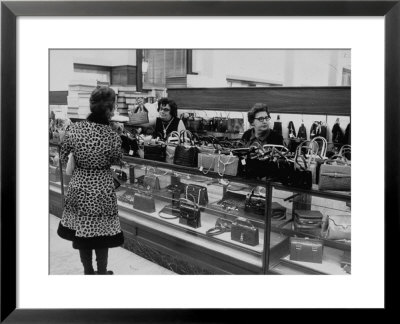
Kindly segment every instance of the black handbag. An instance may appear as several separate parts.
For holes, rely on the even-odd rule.
[[[182,198],[180,198],[179,207],[180,210],[179,223],[182,224],[195,228],[197,228],[201,226],[201,213],[200,208],[198,202],[196,203],[194,196],[190,196],[190,199]]]
[[[174,157],[174,164],[190,167],[197,167],[198,163],[198,149],[194,144],[192,140],[191,133],[188,131],[182,131],[180,135],[180,144],[176,147]],[[187,134],[189,138],[191,143],[190,146],[184,145],[184,138]]]
[[[187,184],[185,190],[185,198],[188,200],[190,196],[193,196],[200,206],[206,206],[208,202],[208,195],[207,188],[203,186],[194,184]]]
[[[254,227],[248,219],[242,217],[238,217],[231,225],[231,239],[247,245],[255,246],[259,244],[259,233],[258,228]]]
[[[321,232],[323,215],[320,211],[310,210],[295,210],[293,213],[294,217],[293,218],[293,226],[294,230],[301,232],[305,234],[310,234],[316,236],[320,236]]]
[[[166,158],[166,147],[165,143],[161,143],[155,144],[147,143],[149,144],[144,144],[144,159],[152,160],[154,161],[165,162]]]

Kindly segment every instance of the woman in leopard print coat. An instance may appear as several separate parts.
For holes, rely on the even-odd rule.
[[[59,236],[73,242],[73,248],[79,249],[81,260],[83,264],[85,274],[95,274],[92,264],[92,250],[95,249],[98,272],[100,274],[112,274],[112,271],[107,271],[108,253],[108,248],[120,246],[124,240],[118,215],[118,209],[112,174],[110,168],[112,164],[119,163],[122,157],[120,136],[111,129],[109,122],[114,113],[115,105],[115,92],[109,87],[98,87],[91,93],[90,104],[91,113],[86,120],[71,125],[64,139],[61,150],[61,158],[65,164],[71,151],[74,156],[76,165],[67,192],[63,214],[58,229]]]

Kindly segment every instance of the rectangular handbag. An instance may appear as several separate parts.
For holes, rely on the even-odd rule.
[[[199,185],[191,184],[187,184],[185,190],[185,198],[189,200],[192,195],[199,206],[206,206],[208,202],[208,192],[206,187]]]
[[[197,203],[194,201],[193,197],[191,197],[193,200],[184,198],[181,198],[179,202],[180,215],[179,216],[179,223],[182,224],[195,228],[197,228],[201,226],[201,212],[199,207]]]
[[[245,211],[250,212],[256,213],[254,214],[265,215],[266,197],[262,195],[257,195],[254,193],[255,189],[254,187],[251,192],[246,196],[245,205]]]
[[[129,124],[132,125],[140,125],[149,123],[148,112],[148,111],[143,105],[142,110],[139,106],[135,109],[137,110],[128,110]]]
[[[258,228],[254,227],[251,222],[247,219],[243,217],[239,217],[232,223],[231,230],[231,240],[239,242],[251,246],[255,246],[259,244],[259,233]]]
[[[322,220],[323,216],[320,211],[310,210],[295,210],[294,215],[293,222],[294,230],[307,234],[310,234],[318,237],[321,233],[322,225]]]
[[[178,145],[175,150],[174,158],[173,162],[177,165],[185,166],[190,167],[197,167],[198,163],[198,148],[194,146],[192,146]]]
[[[155,201],[153,197],[148,195],[139,193],[135,193],[134,196],[133,208],[146,212],[151,213],[155,212]]]
[[[164,144],[157,144],[148,143],[144,144],[144,159],[152,160],[154,161],[165,162],[166,160],[166,145]]]
[[[306,262],[318,263],[322,263],[323,251],[323,241],[316,239],[303,238],[291,237],[290,240],[290,260]]]
[[[158,176],[153,174],[148,174],[144,176],[143,181],[143,186],[148,190],[160,190],[160,184]]]
[[[209,171],[214,169],[215,164],[215,160],[218,155],[210,153],[199,153],[198,156],[198,166],[199,170],[203,172],[203,174],[207,174]]]
[[[319,181],[318,185],[320,190],[326,190],[347,191],[351,191],[351,166],[347,165],[337,165],[323,164],[320,168]]]
[[[221,176],[227,175],[236,176],[238,171],[238,167],[239,159],[238,157],[233,155],[229,155],[219,154],[215,159],[215,164],[214,171],[218,173]]]

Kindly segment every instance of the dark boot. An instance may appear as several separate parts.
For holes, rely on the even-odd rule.
[[[107,271],[104,273],[105,272],[101,272],[95,271],[95,273],[93,274],[100,275],[112,275],[114,274],[113,271],[109,270]]]

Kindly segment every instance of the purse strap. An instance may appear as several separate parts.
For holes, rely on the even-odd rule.
[[[207,153],[201,153],[203,154],[199,154],[200,158],[200,168],[199,168],[203,174],[207,175],[213,166],[213,163],[211,163],[208,169],[208,170],[205,171],[202,164],[203,155]],[[210,156],[214,158],[214,155],[212,154],[207,154],[207,156]]]
[[[193,197],[193,201],[196,206],[195,196],[191,195],[193,194],[188,194],[188,186],[189,188],[188,184],[185,189],[185,196],[188,201],[191,201],[188,199],[188,195],[189,196]],[[201,189],[200,188],[196,188],[200,191],[198,191],[198,195],[197,195],[198,197],[197,206],[201,205],[200,204],[200,193]]]
[[[233,155],[228,155],[228,159],[227,162],[224,163],[221,159],[222,154],[219,154],[218,157],[217,165],[218,169],[218,174],[222,177],[224,175],[226,168],[226,166],[231,164],[235,162],[235,160],[237,157]],[[223,171],[221,175],[220,171],[220,167],[219,164],[222,163],[223,165]],[[231,160],[229,159],[232,158]],[[224,156],[226,156],[225,154]]]
[[[189,142],[192,146],[194,145],[192,133],[188,130],[182,130],[179,135],[179,144],[181,144],[185,143],[185,137],[187,136],[188,140],[189,138]]]

